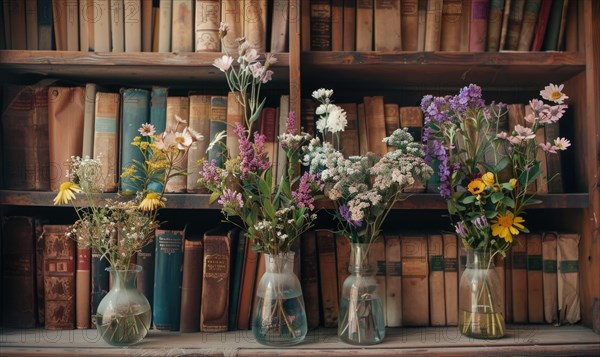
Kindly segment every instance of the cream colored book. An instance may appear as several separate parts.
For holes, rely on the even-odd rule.
[[[99,158],[102,163],[102,175],[104,182],[104,192],[113,192],[117,190],[118,174],[118,135],[119,129],[120,97],[120,93],[114,93],[96,92],[95,111],[94,134],[94,143],[93,156],[97,159]]]
[[[109,0],[91,0],[95,9],[100,13],[109,15],[104,16],[100,16],[95,20],[93,28],[94,44],[93,48],[95,52],[111,52],[111,24],[110,15],[111,9]]]
[[[159,18],[158,22],[159,26],[158,41],[158,52],[171,52],[171,44],[172,22],[172,18],[173,0],[160,0],[159,14]]]
[[[174,52],[194,52],[194,0],[173,0],[171,43],[171,50]]]
[[[199,192],[198,185],[199,174],[200,168],[197,166],[200,159],[207,158],[206,150],[210,142],[210,110],[211,108],[210,95],[189,95],[189,127],[204,136],[204,140],[194,142],[190,148],[188,155],[188,163],[187,165],[189,174],[187,177],[187,192]]]
[[[234,56],[238,51],[238,43],[235,39],[241,38],[244,34],[244,21],[243,17],[244,7],[244,0],[221,0],[221,22],[225,22],[228,26],[227,34],[223,39],[221,50]]]
[[[443,238],[444,252],[443,256],[444,274],[444,295],[446,318],[446,326],[458,326],[458,274],[457,241],[457,236],[453,233],[444,233]]]
[[[221,17],[221,4],[220,0],[196,0],[195,9],[195,52],[219,52],[220,48],[219,29]]]
[[[67,51],[79,51],[79,8],[77,0],[66,0],[66,20],[67,42]]]
[[[189,97],[182,97],[170,96],[167,97],[166,112],[166,126],[167,130],[174,130],[179,133],[183,132],[183,130],[189,123]],[[171,177],[165,188],[165,192],[170,193],[185,193],[187,189],[187,179],[185,175]],[[187,154],[179,157],[175,164],[178,172],[187,172]],[[185,123],[179,123],[176,117],[178,117]]]
[[[244,0],[244,13],[243,17],[244,23],[244,35],[250,47],[255,49],[260,53],[264,53],[266,49],[267,21],[267,0]]]
[[[124,33],[125,45],[124,43],[125,52],[142,52],[142,0],[125,0],[124,15]]]
[[[376,51],[398,51],[402,50],[401,19],[401,0],[375,0],[374,5],[374,32],[375,36],[374,45]]]
[[[37,0],[25,0],[25,6],[26,28],[26,46],[27,50],[38,50],[38,21]]]
[[[444,272],[443,239],[441,234],[430,234],[428,241],[429,276],[429,298],[430,324],[433,326],[446,326],[446,318],[445,303],[444,299],[445,295]]]
[[[111,12],[110,10],[111,36],[112,41],[111,46],[111,52],[124,52],[125,48],[125,25],[124,27],[125,15],[124,13],[125,9],[125,5],[124,0],[110,0],[110,4]]]
[[[385,235],[386,274],[385,278],[386,280],[385,311],[387,326],[392,327],[397,327],[402,326],[402,276],[401,253],[401,247],[400,238],[397,233],[392,233],[386,232]]]

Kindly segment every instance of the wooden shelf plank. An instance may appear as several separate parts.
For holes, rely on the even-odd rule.
[[[432,87],[436,88],[462,86],[474,83],[484,87],[493,87],[497,90],[525,89],[530,88],[539,90],[539,86],[548,84],[548,73],[552,73],[552,82],[561,82],[585,71],[586,65],[584,52],[484,52],[472,53],[450,52],[377,52],[306,52],[301,55],[303,83],[310,83],[309,87],[331,86],[332,81],[339,87],[349,85],[372,88],[380,90],[413,87],[419,88]]]
[[[221,72],[212,65],[214,59],[222,55],[221,53],[165,53],[143,52],[135,53],[111,52],[45,51],[0,50],[0,71],[8,75],[34,74],[76,80],[94,80],[100,83],[125,83],[129,85],[138,84],[167,84],[181,86],[199,84],[205,87],[225,87],[225,81]],[[278,62],[273,68],[273,82],[275,87],[288,88],[289,78],[289,53],[277,53]]]
[[[590,329],[580,326],[521,325],[508,327],[506,337],[498,340],[480,340],[470,339],[460,335],[455,327],[427,328],[387,328],[384,343],[372,346],[356,346],[345,344],[338,339],[335,329],[320,329],[310,332],[305,341],[299,345],[282,348],[265,347],[256,343],[251,331],[235,331],[224,333],[190,333],[166,332],[151,330],[148,336],[138,345],[125,348],[119,348],[110,346],[100,339],[96,330],[76,330],[50,331],[41,329],[33,330],[5,330],[0,333],[2,356],[23,355],[111,355],[124,354],[140,356],[193,354],[210,356],[217,355],[255,356],[259,354],[266,356],[310,356],[328,354],[343,356],[362,356],[383,355],[394,356],[402,354],[479,356],[484,355],[546,354],[557,355],[598,355],[600,348],[600,337]]]
[[[0,190],[0,205],[25,206],[53,206],[53,200],[57,193],[51,192],[22,191]],[[589,207],[589,195],[586,193],[566,193],[564,194],[553,194],[539,195],[538,198],[542,200],[542,204],[531,206],[531,209],[537,209],[542,208],[546,209],[585,208]],[[209,194],[167,194],[167,209],[220,209],[219,205],[215,203],[209,204]],[[421,194],[414,194],[404,201],[398,203],[395,209],[405,209],[418,210],[437,209],[444,210],[447,208],[445,200],[437,194],[425,193]],[[321,208],[330,209],[334,207],[330,201],[320,201],[317,206]],[[108,198],[115,198],[115,193],[107,193],[102,196]],[[86,202],[80,200],[78,204],[83,204]]]

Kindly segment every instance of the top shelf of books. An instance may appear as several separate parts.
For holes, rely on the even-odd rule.
[[[315,51],[302,53],[301,57],[303,81],[307,80],[314,86],[334,82],[340,86],[346,84],[351,86],[360,83],[361,88],[369,87],[378,90],[395,89],[399,86],[419,88],[427,87],[432,88],[461,86],[473,83],[483,86],[509,90],[517,88],[522,89],[532,88],[537,89],[542,85],[546,85],[550,79],[555,82],[561,82],[585,71],[586,65],[584,53],[580,52],[406,52],[378,52]]]
[[[200,84],[204,87],[223,87],[225,82],[222,73],[211,64],[222,53],[206,52],[159,53],[153,52],[101,52],[55,51],[0,50],[0,71],[4,76],[30,74],[34,74],[63,79],[79,81],[85,80],[100,83],[163,85],[191,86]],[[289,81],[289,53],[276,53],[277,63],[273,68],[275,72],[273,79],[274,86],[287,88]]]

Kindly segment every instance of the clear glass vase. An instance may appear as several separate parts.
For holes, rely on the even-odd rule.
[[[300,283],[297,277],[293,272],[294,260],[294,253],[290,252],[286,254],[271,255],[265,254],[266,270],[259,283],[255,300],[255,314],[252,321],[252,332],[258,343],[273,346],[287,346],[297,344],[304,340],[308,330],[303,296]]]
[[[505,321],[502,309],[504,305],[504,288],[496,271],[493,259],[489,253],[479,251],[467,250],[467,264],[460,281],[459,288],[459,327],[461,334],[470,337],[482,339],[495,339],[503,337],[505,333]]]
[[[374,260],[371,256],[369,244],[351,243],[351,255],[349,269],[350,274],[343,283],[338,323],[338,335],[343,342],[356,345],[370,345],[382,342],[385,336],[385,326],[383,306],[383,299],[378,288],[375,277],[376,271],[376,265]]]
[[[136,286],[137,276],[142,270],[142,266],[136,265],[133,270],[116,270],[112,267],[105,269],[110,272],[112,280],[112,287],[105,297],[101,301],[98,307],[96,316],[97,324],[97,328],[103,340],[111,345],[118,346],[132,345],[138,343],[147,335],[151,319],[151,308],[149,303],[145,296],[139,292]]]

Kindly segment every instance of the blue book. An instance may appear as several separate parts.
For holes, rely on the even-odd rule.
[[[235,247],[236,251],[235,250],[232,261],[230,296],[230,309],[228,319],[228,326],[229,330],[237,330],[237,320],[239,308],[240,294],[242,279],[242,272],[244,263],[246,248],[246,244],[252,244],[248,240],[244,231],[239,231],[234,238],[237,241],[232,242],[232,247]]]
[[[156,229],[155,264],[153,307],[153,325],[156,329],[174,331],[179,330],[180,324],[181,290],[182,286],[183,250],[183,245],[185,237],[185,227],[182,229],[168,229],[173,227],[165,227],[162,229]]]
[[[106,270],[109,266],[108,261],[104,258],[102,258],[100,253],[96,249],[92,249],[91,262],[91,299],[90,303],[91,311],[91,327],[96,328],[96,314],[99,304],[109,291],[109,272]]]
[[[213,147],[209,150],[207,154],[208,162],[215,161],[217,167],[223,167],[226,160],[226,154],[227,154],[225,137],[223,137],[218,144],[213,145]],[[225,121],[215,120],[210,120],[210,143],[214,140],[215,136],[222,132],[226,131],[227,127],[227,123]]]
[[[38,50],[53,50],[53,17],[52,0],[38,0],[37,3],[38,25]]]
[[[150,110],[150,122],[154,127],[156,131],[155,135],[163,133],[166,129],[166,104],[168,92],[167,87],[153,86],[151,91]],[[156,192],[162,192],[163,186],[161,183],[155,182],[151,182],[148,187],[149,190]]]
[[[139,149],[131,144],[135,136],[140,135],[138,131],[142,124],[149,122],[149,107],[150,95],[149,91],[141,89],[121,89],[122,101],[122,111],[121,116],[122,120],[121,135],[121,158],[120,162],[121,168],[120,172],[122,173],[124,168],[131,166],[135,161],[141,162],[143,157]],[[120,187],[123,192],[135,193],[139,188],[139,184],[130,177],[122,178]]]

